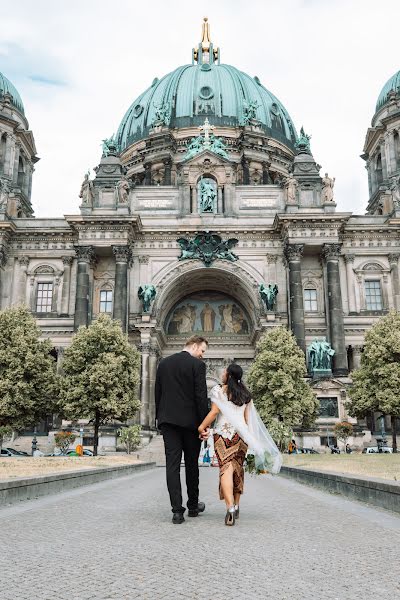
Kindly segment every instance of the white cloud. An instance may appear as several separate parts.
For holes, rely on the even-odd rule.
[[[13,4],[2,2],[1,15],[0,71],[10,78],[21,94],[41,159],[36,167],[32,198],[36,216],[59,216],[78,212],[78,192],[84,173],[99,162],[101,139],[115,132],[128,106],[154,79],[191,60],[191,48],[199,42],[202,16],[209,16],[213,41],[221,47],[222,61],[254,75],[284,103],[298,130],[302,124],[312,136],[312,150],[323,171],[336,177],[336,197],[339,209],[363,213],[367,203],[367,179],[363,161],[359,157],[380,89],[389,77],[400,68],[396,30],[385,25],[399,22],[400,8],[399,0],[359,1],[282,0],[274,4],[259,0],[247,3],[237,0],[204,0],[200,8],[182,0],[137,2],[130,0],[78,0],[59,1],[49,0],[22,0]]]

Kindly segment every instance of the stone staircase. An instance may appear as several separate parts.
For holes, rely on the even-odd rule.
[[[156,462],[156,466],[165,466],[165,457],[164,444],[162,435],[157,435],[152,438],[149,444],[138,449],[136,453],[137,458],[142,461],[149,462]]]

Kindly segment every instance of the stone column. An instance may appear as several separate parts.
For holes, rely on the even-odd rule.
[[[388,167],[387,160],[386,145],[385,140],[383,137],[380,141],[381,162],[382,166],[382,180],[386,180],[388,176]]]
[[[151,174],[151,162],[149,162],[144,165],[145,171],[145,173],[144,184],[149,186],[152,185]]]
[[[14,153],[15,149],[14,144],[14,138],[9,134],[7,134],[6,141],[6,149],[4,167],[4,175],[9,178],[13,180]]]
[[[353,266],[355,255],[345,254],[344,257],[346,268],[347,291],[348,297],[348,312],[352,313],[356,312],[355,297],[354,275]]]
[[[390,267],[392,283],[394,302],[394,306],[396,310],[400,310],[400,291],[399,268],[399,257],[400,255],[396,253],[388,254],[388,258]]]
[[[243,175],[243,185],[249,185],[250,183],[250,177],[249,162],[247,158],[243,157],[242,161]]]
[[[149,389],[150,385],[149,380],[149,362],[150,346],[147,342],[143,344],[140,344],[139,349],[141,353],[141,387],[140,398],[141,402],[140,415],[140,424],[145,427],[149,427]]]
[[[19,161],[20,151],[21,145],[19,141],[15,141],[14,156],[14,163],[12,168],[13,170],[13,181],[16,185],[17,184],[18,178],[18,173]]]
[[[301,270],[301,259],[304,247],[304,244],[290,244],[285,247],[285,254],[289,269],[289,307],[291,328],[299,346],[304,352],[306,351],[305,342],[304,306],[303,301],[303,292]]]
[[[52,313],[53,313],[57,314],[58,294],[59,290],[60,280],[59,274],[57,274],[57,275],[54,279],[53,288],[52,299],[52,303],[51,307]]]
[[[269,175],[269,169],[270,163],[266,162],[263,162],[262,165],[262,170],[263,168],[262,175],[262,183],[265,185],[272,183]]]
[[[68,316],[69,314],[70,285],[71,275],[71,267],[73,260],[73,256],[66,256],[61,258],[64,266],[63,279],[62,286],[61,309],[61,316]]]
[[[128,263],[131,251],[129,246],[113,246],[113,252],[116,260],[115,283],[113,309],[113,318],[120,320],[122,329],[125,333],[127,330],[127,299],[128,277]]]
[[[89,299],[90,291],[89,272],[90,264],[94,257],[94,250],[92,246],[76,246],[77,262],[77,273],[76,296],[75,305],[74,328],[77,329],[81,326],[87,326],[89,323]]]
[[[155,383],[157,367],[158,357],[158,353],[156,348],[150,347],[149,362],[149,424],[152,429],[155,425]]]
[[[322,253],[326,263],[329,318],[330,336],[330,342],[335,352],[333,359],[333,373],[338,376],[344,376],[348,374],[347,354],[346,350],[345,341],[343,313],[339,267],[339,259],[341,248],[340,244],[335,243],[333,244],[325,244]]]
[[[164,166],[164,172],[163,185],[167,185],[170,186],[171,184],[171,174],[172,162],[171,158],[167,158],[163,160]]]
[[[222,186],[218,186],[217,208],[217,213],[219,214],[223,214],[224,210],[223,209],[223,199]]]

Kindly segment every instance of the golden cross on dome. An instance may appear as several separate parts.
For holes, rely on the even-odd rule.
[[[192,54],[193,60],[200,64],[206,64],[204,63],[212,64],[217,60],[219,65],[219,49],[213,47],[213,43],[211,41],[210,30],[210,26],[207,17],[204,17],[202,25],[202,38],[200,43],[197,48],[193,48]]]

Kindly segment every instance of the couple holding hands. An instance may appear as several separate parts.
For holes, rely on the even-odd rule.
[[[210,427],[213,423],[214,447],[220,470],[219,487],[220,499],[226,502],[225,524],[232,527],[238,518],[240,500],[244,485],[244,463],[247,455],[253,455],[257,472],[279,473],[282,461],[280,453],[257,413],[248,390],[242,380],[243,371],[237,363],[231,363],[223,373],[221,384],[213,387],[210,394],[211,411],[208,407],[206,377],[206,365],[202,359],[208,347],[208,341],[202,336],[192,336],[187,341],[182,351],[165,358],[160,362],[157,372],[155,388],[156,419],[163,436],[165,448],[167,485],[173,514],[172,523],[179,524],[185,522],[180,475],[182,452],[184,456],[187,493],[188,498],[187,505],[189,517],[196,517],[205,510],[205,504],[199,501],[199,472],[198,459],[202,440],[206,440],[210,434]]]

